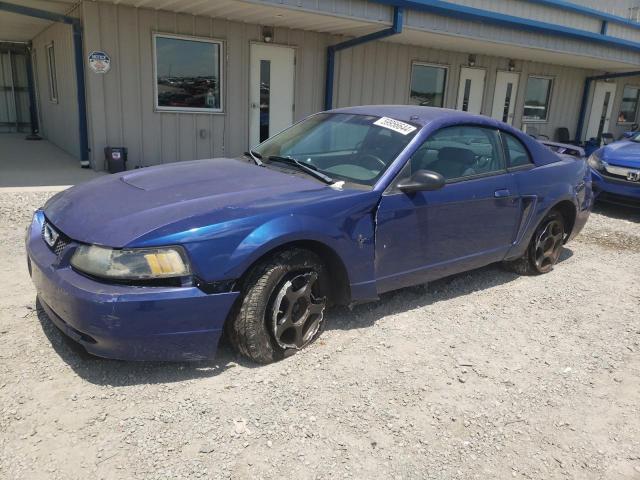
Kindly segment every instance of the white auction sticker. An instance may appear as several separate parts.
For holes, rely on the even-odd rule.
[[[373,123],[375,125],[389,129],[404,135],[406,135],[416,130],[418,128],[412,125],[387,117],[382,117]]]

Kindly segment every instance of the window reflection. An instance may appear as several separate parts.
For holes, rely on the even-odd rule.
[[[547,120],[550,101],[552,78],[538,77],[531,76],[528,80],[525,95],[524,118],[531,120]]]
[[[157,107],[168,109],[199,109],[213,111],[221,111],[221,90],[220,69],[221,43],[216,41],[188,39],[159,35],[155,37],[156,55],[157,97]]]
[[[623,92],[623,96],[620,109],[620,112],[618,116],[618,123],[631,123],[636,121],[638,106],[640,98],[640,88],[632,86],[625,86]]]
[[[443,107],[446,82],[447,68],[421,64],[414,64],[412,68],[411,76],[410,97],[411,103],[423,106]]]

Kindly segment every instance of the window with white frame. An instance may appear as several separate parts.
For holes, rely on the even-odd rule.
[[[626,85],[623,90],[623,96],[618,117],[618,123],[634,123],[636,120],[638,110],[638,106],[640,98],[640,87],[636,86]]]
[[[529,76],[525,93],[524,113],[523,120],[532,121],[547,121],[549,116],[549,111],[551,96],[553,79],[549,77],[535,76]]]
[[[417,105],[437,107],[443,107],[446,89],[447,73],[447,67],[420,63],[413,63],[411,72],[410,95],[410,102]]]
[[[222,70],[223,46],[222,42],[215,40],[173,35],[154,34],[153,38],[155,55],[156,95],[155,105],[157,110],[178,111],[191,111],[215,113],[223,112],[222,97]]]
[[[48,77],[49,97],[49,101],[57,103],[58,101],[58,96],[57,81],[56,70],[55,55],[54,44],[50,42],[46,47],[47,69]]]

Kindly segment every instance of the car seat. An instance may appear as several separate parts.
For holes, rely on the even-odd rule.
[[[452,147],[444,147],[439,150],[437,160],[432,164],[431,168],[442,175],[447,179],[457,178],[463,176],[468,169],[473,169],[475,162],[475,155],[471,150],[462,148]]]

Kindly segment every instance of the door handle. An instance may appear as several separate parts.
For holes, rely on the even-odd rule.
[[[497,198],[506,198],[511,197],[511,193],[510,190],[506,189],[499,189],[494,192],[494,197]]]

